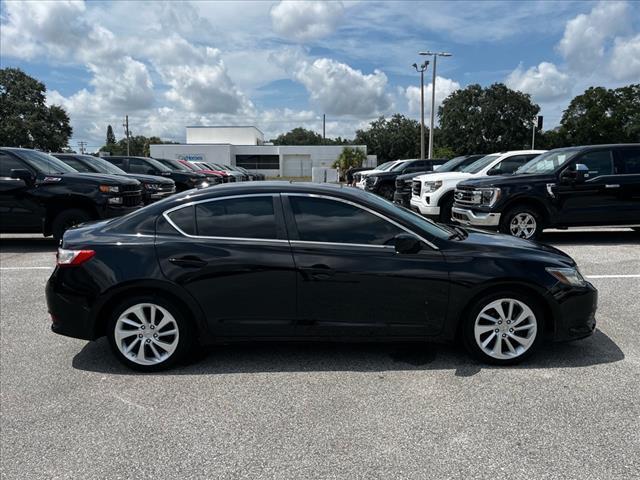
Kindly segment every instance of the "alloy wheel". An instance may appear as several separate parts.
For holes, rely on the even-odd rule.
[[[140,365],[157,365],[167,360],[175,351],[179,342],[179,328],[175,319],[168,310],[156,304],[150,303],[139,303],[128,308],[119,316],[115,324],[114,337],[117,348],[128,360]]]
[[[535,315],[531,308],[521,301],[513,298],[503,298],[491,302],[484,307],[476,317],[474,325],[474,337],[477,344],[484,354],[499,360],[507,360],[516,358],[524,354],[533,344],[536,338],[538,323]]]
[[[511,235],[525,239],[529,239],[533,237],[537,229],[537,223],[535,217],[529,213],[524,212],[516,214],[511,220],[509,227]]]

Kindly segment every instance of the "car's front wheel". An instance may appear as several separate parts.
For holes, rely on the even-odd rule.
[[[107,333],[112,349],[119,360],[129,367],[141,371],[156,371],[169,368],[185,357],[191,346],[193,339],[193,332],[190,322],[184,318],[183,313],[170,302],[153,296],[141,296],[126,300],[117,307],[110,316],[107,328]]]
[[[525,205],[514,207],[507,212],[502,219],[500,227],[501,232],[509,234],[516,237],[533,240],[539,237],[543,229],[543,216],[534,208]]]
[[[466,347],[473,355],[486,363],[501,365],[506,365],[518,363],[534,352],[542,338],[543,326],[543,315],[538,305],[533,299],[519,293],[506,291],[483,298],[472,307],[463,325],[463,339]]]

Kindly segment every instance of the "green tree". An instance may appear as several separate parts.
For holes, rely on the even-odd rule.
[[[341,153],[337,159],[331,167],[340,169],[341,174],[344,174],[348,168],[352,167],[356,168],[361,167],[366,159],[366,154],[363,150],[359,148],[349,147],[344,147]]]
[[[640,84],[634,84],[616,89],[607,89],[603,87],[591,87],[582,94],[574,98],[564,112],[561,120],[559,134],[563,139],[565,145],[575,145],[634,142],[640,142]]]
[[[445,99],[438,111],[441,140],[458,154],[486,153],[530,147],[532,122],[540,109],[538,105],[532,103],[529,95],[510,89],[503,84],[497,83],[485,88],[477,84],[471,85],[455,92]]]
[[[324,143],[321,135],[311,130],[308,130],[302,127],[297,127],[286,133],[280,135],[271,141],[275,145],[320,145]]]
[[[416,120],[410,119],[400,114],[394,114],[389,120],[383,116],[371,122],[366,130],[357,130],[354,143],[366,145],[368,153],[377,156],[377,160],[379,164],[391,160],[410,158],[418,158],[420,153],[420,124]]]
[[[46,88],[44,84],[16,68],[0,69],[0,145],[41,149],[47,151],[59,151],[68,146],[68,142],[72,132],[68,115],[62,107],[54,105],[46,106]]]
[[[176,143],[178,142],[164,141],[157,136],[147,137],[140,135],[136,136],[130,136],[130,145],[129,154],[132,156],[150,156],[150,145],[155,144]],[[116,142],[114,137],[114,143],[105,145],[99,149],[103,152],[108,152],[112,155],[127,155],[127,140],[124,138]]]
[[[111,125],[108,125],[106,135],[106,145],[111,145],[116,143],[116,139]]]

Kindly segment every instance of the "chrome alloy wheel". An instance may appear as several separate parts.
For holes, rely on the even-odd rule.
[[[509,297],[493,301],[484,307],[475,319],[474,330],[475,341],[481,350],[487,355],[495,359],[504,360],[516,358],[525,353],[535,341],[538,323],[536,317],[531,308],[521,301]]]
[[[537,230],[537,223],[535,217],[529,213],[524,212],[515,215],[511,220],[509,227],[511,235],[522,238],[527,239],[531,238]]]
[[[164,307],[151,303],[141,303],[132,306],[123,312],[116,321],[114,335],[116,345],[120,352],[129,360],[140,365],[153,365],[161,363],[168,359],[176,350],[179,340],[179,329],[176,320]]]

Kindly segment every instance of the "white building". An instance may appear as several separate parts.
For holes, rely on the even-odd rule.
[[[264,135],[259,129],[253,126],[238,127],[216,126],[188,126],[186,130],[187,144],[155,144],[150,146],[151,158],[182,159],[240,166],[253,171],[259,171],[269,177],[311,177],[312,167],[321,167],[330,168],[345,146],[335,145],[292,146],[280,146],[265,144]],[[374,166],[376,162],[375,156],[368,156],[366,166]],[[361,149],[366,153],[366,145],[352,145],[352,147]]]

